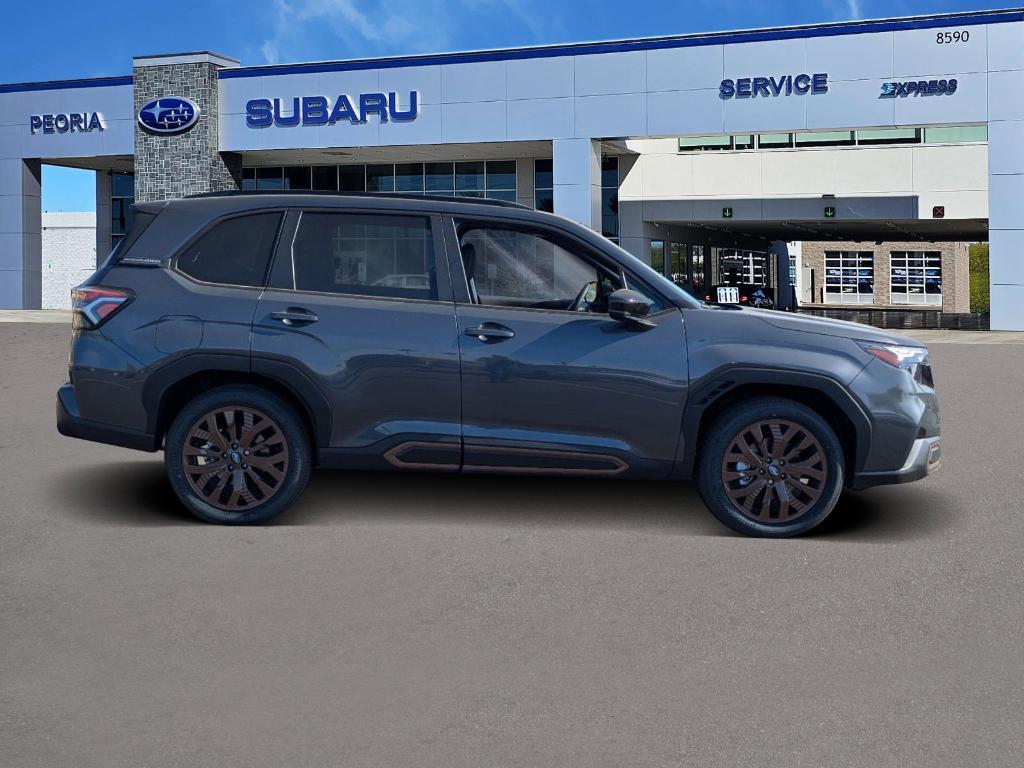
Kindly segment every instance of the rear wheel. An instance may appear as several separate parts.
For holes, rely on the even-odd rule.
[[[699,458],[697,477],[699,491],[706,505],[718,519],[733,529],[753,536],[786,537],[801,534],[820,524],[831,512],[838,500],[843,488],[843,452],[834,431],[820,415],[799,403],[781,398],[758,398],[740,403],[725,413],[712,424]]]
[[[165,464],[170,482],[182,503],[201,520],[221,524],[257,524],[269,521],[289,507],[303,491],[310,475],[312,456],[308,432],[302,420],[288,403],[271,393],[256,387],[239,385],[216,388],[195,398],[177,416],[166,433]]]

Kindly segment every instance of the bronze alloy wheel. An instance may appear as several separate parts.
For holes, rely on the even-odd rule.
[[[258,507],[273,497],[281,487],[287,474],[289,459],[287,443],[278,423],[261,411],[250,407],[232,405],[217,408],[198,419],[189,431],[182,449],[182,466],[190,487],[205,502],[219,509],[231,512],[241,512]]]
[[[812,509],[823,493],[828,479],[828,465],[825,451],[821,443],[809,430],[790,420],[773,418],[753,423],[743,428],[730,442],[721,466],[721,477],[727,496],[736,509],[744,515],[762,523],[788,523],[800,518]]]

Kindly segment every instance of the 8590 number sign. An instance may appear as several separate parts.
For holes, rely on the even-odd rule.
[[[936,38],[936,43],[940,44],[966,43],[970,37],[969,30],[958,30],[954,31],[938,32]]]

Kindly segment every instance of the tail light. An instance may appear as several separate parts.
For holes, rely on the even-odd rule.
[[[73,327],[77,330],[85,330],[97,328],[130,302],[135,295],[127,289],[108,288],[99,286],[83,286],[72,290]]]
[[[740,299],[741,302],[746,302],[748,301],[748,297],[745,296],[741,296]]]

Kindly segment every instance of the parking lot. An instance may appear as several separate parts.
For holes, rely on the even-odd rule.
[[[785,542],[734,536],[706,513],[690,485],[584,480],[318,473],[299,505],[272,527],[238,529],[202,525],[180,510],[163,476],[161,457],[63,438],[54,429],[53,393],[65,377],[69,325],[0,322],[0,765],[13,767],[316,766],[896,766],[1012,766],[1024,751],[1024,515],[1021,446],[1024,343],[935,343],[931,349],[944,417],[943,469],[925,482],[846,495],[833,517],[813,536]]]

